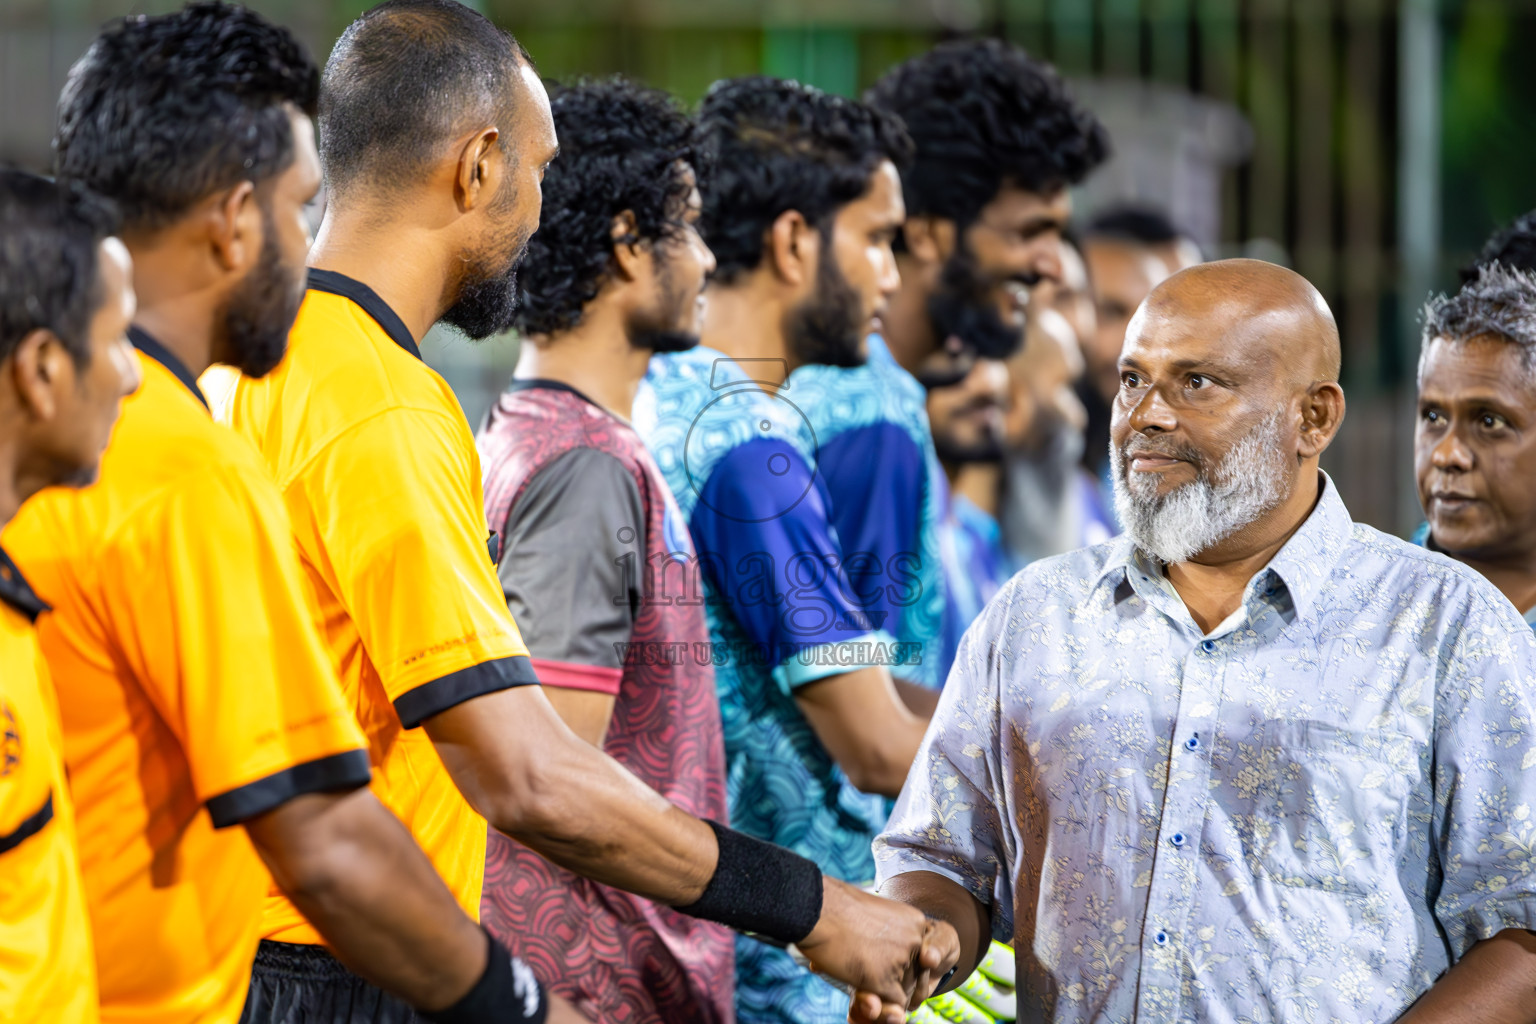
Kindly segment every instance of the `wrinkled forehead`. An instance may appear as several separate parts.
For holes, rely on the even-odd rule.
[[[1303,343],[1294,315],[1287,310],[1255,309],[1248,303],[1218,297],[1193,301],[1150,300],[1142,304],[1128,326],[1121,361],[1129,360],[1149,369],[1156,364],[1201,365],[1253,372],[1278,369],[1288,355],[1299,360]]]
[[[1456,393],[1480,387],[1512,395],[1519,394],[1525,403],[1536,402],[1536,348],[1498,335],[1481,334],[1465,339],[1439,335],[1430,340],[1421,353],[1418,376],[1420,391],[1433,391],[1455,397]]]

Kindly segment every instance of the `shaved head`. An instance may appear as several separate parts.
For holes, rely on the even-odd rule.
[[[358,183],[366,183],[367,190],[398,189],[417,184],[457,136],[479,125],[499,122],[504,134],[514,128],[519,71],[530,59],[513,37],[477,12],[453,0],[387,0],[363,14],[343,32],[324,68],[319,101],[320,152],[327,185],[333,197],[346,194]]]
[[[1242,549],[1255,537],[1265,542],[1294,527],[1309,512],[1317,496],[1317,461],[1342,422],[1345,401],[1338,385],[1340,346],[1335,322],[1322,296],[1304,278],[1280,266],[1252,260],[1229,260],[1192,266],[1168,278],[1153,290],[1131,321],[1120,358],[1120,388],[1113,409],[1111,460],[1120,519],[1144,551],[1169,564]]]
[[[1222,335],[1237,349],[1251,349],[1255,355],[1273,355],[1304,386],[1319,381],[1337,381],[1340,371],[1340,342],[1336,322],[1324,298],[1310,282],[1295,272],[1275,264],[1249,259],[1232,259],[1195,265],[1168,277],[1151,292],[1127,333],[1138,331],[1143,317],[1176,317]]]

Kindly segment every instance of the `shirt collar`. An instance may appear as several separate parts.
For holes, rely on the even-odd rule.
[[[418,360],[422,359],[418,345],[402,320],[381,297],[366,284],[334,271],[310,268],[308,272],[307,287],[312,290],[334,294],[347,298],[361,308],[374,319],[395,343]]]
[[[172,352],[137,325],[129,327],[129,338],[134,347],[142,353],[160,364],[174,376],[207,408],[211,408],[207,399],[201,390],[196,377],[186,365]]]
[[[0,548],[0,600],[15,608],[27,617],[29,621],[35,622],[38,616],[51,608],[31,588],[17,566],[4,551]]]
[[[1257,593],[1267,597],[1274,597],[1278,588],[1271,578],[1286,590],[1297,614],[1304,618],[1313,615],[1321,589],[1352,535],[1353,522],[1328,474],[1321,471],[1319,499],[1308,517],[1264,569],[1254,575],[1244,599],[1245,604]],[[1112,540],[1104,566],[1094,581],[1095,588],[1108,579],[1130,585],[1116,590],[1116,601],[1134,591],[1133,575],[1159,579],[1163,575],[1160,567],[1136,546],[1128,536],[1122,535]]]

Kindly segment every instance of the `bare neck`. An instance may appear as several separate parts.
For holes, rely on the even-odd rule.
[[[1536,607],[1536,551],[1529,551],[1515,557],[1490,560],[1456,555],[1451,556],[1479,572],[1499,589],[1523,615]]]
[[[897,256],[902,284],[891,298],[883,318],[883,337],[893,356],[904,369],[915,374],[925,359],[937,349],[942,340],[935,337],[928,311],[928,300],[931,293],[930,273],[907,254]]]
[[[540,339],[538,344],[524,339],[514,376],[518,379],[544,379],[556,381],[572,387],[611,413],[626,420],[631,419],[634,399],[645,373],[651,352],[631,345],[619,311],[599,304],[587,308],[581,322],[573,329]]]
[[[955,466],[946,464],[944,468],[954,495],[965,497],[979,509],[995,517],[998,512],[1001,478],[1001,464],[997,462],[973,462]]]
[[[41,483],[27,479],[29,475],[23,468],[21,426],[23,415],[13,391],[0,416],[0,528],[13,518],[22,502],[41,487]]]
[[[1267,565],[1310,515],[1320,495],[1320,478],[1314,461],[1303,465],[1300,480],[1288,499],[1275,509],[1222,543],[1188,561],[1167,565],[1166,574],[1199,628],[1207,633],[1237,610],[1248,582]]]
[[[202,255],[179,241],[173,227],[161,236],[145,238],[130,237],[127,242],[133,261],[133,274],[137,305],[134,323],[179,359],[194,376],[199,376],[221,356],[215,349],[215,323],[229,297],[217,289],[197,284],[203,277],[196,266]]]
[[[328,211],[309,254],[309,266],[342,274],[368,286],[398,315],[418,343],[451,305],[449,268],[452,262],[440,251],[441,241],[431,230],[409,223],[393,222],[364,210],[339,211],[334,206]]]
[[[764,360],[749,367],[749,376],[776,386],[797,367],[787,344],[783,329],[784,310],[769,294],[759,271],[730,286],[715,284],[708,287],[702,343],[738,360]]]

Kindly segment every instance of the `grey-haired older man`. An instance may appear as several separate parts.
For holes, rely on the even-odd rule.
[[[1418,490],[1428,523],[1418,539],[1484,574],[1520,611],[1536,630],[1536,275],[1497,262],[1487,265],[1454,296],[1436,298],[1427,306],[1419,378],[1418,417],[1415,438],[1415,464]]]
[[[1343,420],[1337,328],[1319,294],[1296,274],[1264,263],[1230,261],[1186,269],[1157,288],[1134,317],[1121,358],[1113,427],[1117,501],[1127,537],[1032,565],[1012,580],[968,634],[888,830],[876,844],[882,891],[954,923],[962,936],[962,972],[993,936],[1014,941],[1021,1020],[1253,1022],[1531,1020],[1536,1010],[1536,815],[1536,638],[1484,578],[1445,558],[1354,523],[1317,461]]]

